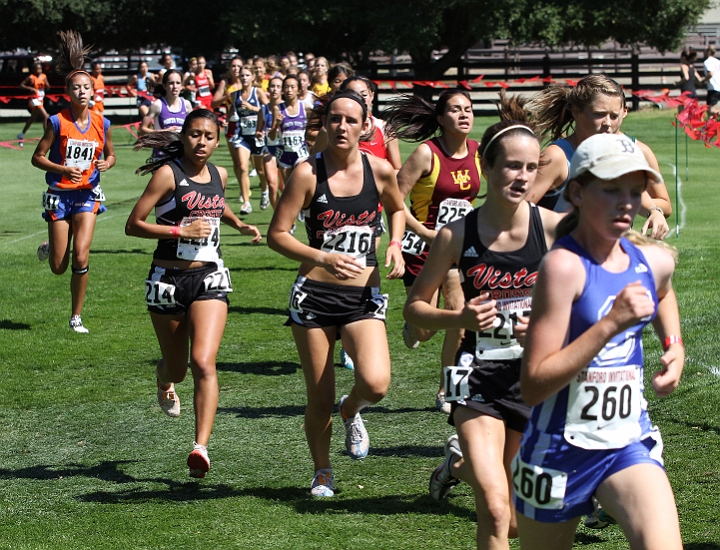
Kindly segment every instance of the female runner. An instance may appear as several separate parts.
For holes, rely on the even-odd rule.
[[[262,106],[261,114],[258,118],[257,132],[256,137],[264,142],[263,157],[264,173],[267,181],[270,205],[275,209],[278,198],[278,191],[284,191],[284,179],[279,176],[277,156],[282,155],[280,148],[282,144],[282,138],[275,132],[275,137],[270,137],[269,133],[273,126],[274,113],[282,101],[282,95],[283,79],[279,77],[273,77],[270,81],[268,87],[268,104]]]
[[[206,61],[204,56],[198,56],[197,62],[198,64],[197,72],[195,74],[196,99],[198,106],[212,111],[213,92],[215,85],[214,78],[212,72],[206,69]]]
[[[284,181],[288,182],[296,166],[308,157],[308,148],[305,138],[307,123],[307,113],[304,104],[298,100],[299,84],[298,78],[294,75],[289,75],[283,79],[283,93],[284,101],[274,108],[273,115],[273,123],[268,135],[272,141],[280,135],[281,143],[276,153],[277,161]]]
[[[165,153],[158,159],[152,159],[137,172],[154,174],[130,215],[125,230],[127,235],[158,240],[146,286],[146,301],[162,354],[156,369],[158,403],[165,413],[172,417],[180,415],[180,402],[173,385],[184,380],[188,370],[188,354],[194,382],[195,440],[187,461],[191,477],[202,478],[211,469],[207,448],[217,408],[219,390],[215,363],[228,313],[227,293],[233,292],[228,269],[224,267],[220,251],[220,220],[258,243],[262,238],[256,227],[243,224],[225,204],[224,191],[227,180],[227,171],[208,162],[219,141],[220,128],[218,120],[210,110],[200,109],[189,113],[180,133],[172,132],[150,134],[140,139],[134,148],[155,148]],[[150,223],[146,220],[154,208],[157,223]]]
[[[384,121],[376,117],[371,115],[371,119],[373,128],[369,139],[360,142],[360,149],[380,158],[388,160],[395,170],[400,170],[402,166],[402,162],[397,139],[389,139],[385,136],[384,129]],[[364,76],[351,76],[342,82],[340,90],[352,90],[359,94],[365,101],[369,112],[372,112],[372,108],[374,97],[374,93],[376,88],[374,83],[365,77]]]
[[[137,103],[140,116],[145,117],[148,113],[150,107],[155,100],[150,91],[148,85],[149,82],[154,82],[149,72],[149,67],[147,61],[141,61],[138,65],[138,72],[130,78],[127,85],[132,96],[137,97]]]
[[[257,121],[262,105],[268,102],[267,94],[261,89],[253,86],[253,74],[249,67],[243,67],[240,71],[239,76],[241,88],[234,96],[236,110],[239,118],[238,127],[233,143],[239,154],[240,166],[239,164],[241,195],[239,200],[243,203],[240,210],[240,214],[250,214],[252,210],[250,199],[250,181],[249,168],[251,156],[254,168],[261,174],[263,161],[262,151],[264,144],[256,140]],[[267,192],[267,182],[263,176],[261,180],[262,195],[261,204],[269,205],[269,196]]]
[[[427,258],[427,249],[442,226],[463,216],[472,210],[474,198],[479,194],[481,170],[477,142],[467,138],[473,127],[474,118],[470,96],[461,90],[442,91],[435,106],[418,97],[407,96],[385,111],[386,136],[417,142],[425,140],[408,158],[398,174],[401,196],[410,198],[410,209],[406,209],[407,230],[403,239],[403,255],[406,266],[404,281],[408,293]],[[434,299],[437,304],[441,291],[445,309],[459,311],[464,306],[457,268],[452,268],[448,272]],[[449,327],[445,331],[440,368],[453,364],[462,336],[462,329]],[[405,343],[411,350],[418,346],[419,341],[428,341],[436,331],[420,329],[407,322],[402,330]],[[441,374],[436,400],[437,408],[449,415],[450,405],[445,403]]]
[[[634,549],[682,549],[675,499],[657,451],[662,445],[649,445],[646,439],[654,439],[643,393],[642,329],[651,321],[664,345],[660,371],[653,374],[652,385],[659,398],[669,394],[678,386],[684,362],[678,308],[671,281],[675,260],[667,248],[654,243],[635,245],[624,237],[637,213],[648,177],[660,182],[662,176],[650,167],[640,147],[624,135],[592,135],[579,145],[571,162],[570,181],[563,194],[573,208],[558,228],[556,245],[541,265],[534,292],[534,305],[526,338],[521,375],[522,396],[533,408],[512,472],[521,548],[572,548],[578,517],[593,510],[593,495],[619,524]]]
[[[162,78],[162,83],[154,85],[153,92],[154,96],[160,100],[152,104],[147,114],[143,119],[138,132],[141,136],[157,132],[173,131],[178,133],[182,127],[187,115],[193,110],[190,102],[180,96],[182,89],[182,75],[178,70],[170,69],[165,72]]]
[[[240,166],[240,151],[235,147],[234,142],[238,134],[238,123],[239,117],[235,106],[236,92],[241,89],[240,76],[240,72],[244,65],[242,57],[234,57],[231,61],[227,76],[221,80],[214,94],[212,105],[213,109],[225,106],[226,110],[226,125],[224,131],[229,151],[233,164],[233,168],[234,174],[238,182],[242,182],[242,174]]]
[[[568,210],[569,206],[562,198],[563,190],[568,182],[568,168],[574,151],[581,142],[591,136],[600,133],[622,134],[620,128],[627,113],[624,91],[615,81],[602,74],[585,76],[574,88],[552,86],[546,89],[526,105],[537,122],[536,126],[542,141],[550,137],[553,141],[543,152],[544,165],[538,176],[536,184],[527,200],[559,212]],[[664,238],[670,230],[665,219],[671,214],[672,208],[665,184],[661,181],[649,183],[639,212],[648,218],[642,229],[643,234],[651,227],[651,237],[659,239]],[[654,169],[659,172],[657,160],[648,146],[640,142],[636,142]],[[572,127],[573,133],[562,138]]]
[[[261,57],[255,57],[252,62],[252,67],[254,75],[253,84],[254,86],[262,89],[267,92],[269,84],[269,79],[266,72],[265,60]]]
[[[48,241],[41,244],[38,250],[38,259],[43,260],[50,258],[50,270],[57,275],[64,274],[70,264],[72,274],[70,286],[72,299],[70,326],[77,333],[88,333],[82,322],[81,315],[88,282],[89,256],[97,215],[107,210],[102,204],[105,198],[99,183],[101,173],[113,167],[116,161],[110,130],[110,122],[101,115],[89,110],[89,101],[94,97],[91,75],[82,69],[89,48],[83,48],[81,35],[73,31],[61,32],[57,71],[66,75],[66,92],[71,102],[69,108],[49,118],[44,135],[38,144],[32,158],[32,165],[45,171],[48,190],[43,195],[44,218],[48,223]]]
[[[348,78],[354,75],[354,71],[349,67],[343,63],[339,63],[334,65],[328,72],[328,81],[330,85],[330,91],[327,93],[333,94],[337,93],[340,89],[343,82]]]
[[[49,116],[44,107],[44,98],[46,91],[50,89],[50,85],[46,75],[43,73],[42,64],[37,62],[32,65],[32,73],[20,84],[20,88],[33,95],[28,101],[28,108],[31,114],[23,129],[17,136],[18,140],[23,140],[25,134],[33,123],[39,116],[44,129]],[[20,145],[22,148],[23,144],[21,141]]]
[[[538,208],[524,199],[534,182],[539,162],[540,146],[531,128],[515,121],[504,121],[487,128],[481,143],[482,170],[487,182],[487,198],[483,205],[460,221],[450,224],[438,232],[424,268],[411,288],[405,308],[405,316],[414,325],[434,330],[452,327],[466,329],[457,360],[446,369],[445,398],[454,402],[449,420],[458,430],[446,443],[446,458],[430,478],[430,493],[433,498],[441,500],[462,478],[473,487],[476,503],[478,548],[508,548],[508,537],[516,537],[516,525],[510,495],[509,465],[519,446],[521,435],[529,415],[529,409],[520,396],[519,386],[522,343],[532,302],[532,289],[541,259],[553,242],[554,231],[562,215]],[[454,264],[459,268],[465,305],[459,312],[440,309],[434,303],[434,294]],[[471,370],[459,393],[452,382]]]
[[[323,57],[318,57],[315,60],[312,76],[313,74],[311,90],[317,97],[321,97],[330,92],[331,88],[328,79],[328,75],[329,65],[327,59]]]
[[[373,234],[379,221],[378,204],[381,200],[388,215],[392,240],[387,250],[385,267],[393,266],[387,278],[402,277],[403,265],[399,242],[404,226],[404,213],[393,170],[386,162],[360,152],[358,146],[360,135],[369,129],[367,109],[362,99],[353,92],[343,92],[333,96],[321,116],[330,139],[326,150],[298,166],[279,201],[268,234],[268,246],[284,255],[301,262],[298,279],[291,292],[289,321],[298,350],[306,384],[308,401],[305,413],[305,430],[316,472],[311,487],[311,495],[325,497],[334,496],[334,481],[330,459],[332,412],[335,401],[335,380],[333,364],[333,349],[338,333],[344,346],[356,357],[355,384],[351,391],[340,399],[338,407],[346,429],[346,446],[351,458],[360,459],[368,454],[369,439],[359,413],[364,407],[379,402],[387,392],[390,381],[390,359],[384,322],[387,309],[387,296],[379,293],[380,278]],[[300,210],[306,210],[306,224],[310,245],[304,245],[289,232]]]
[[[93,86],[94,94],[90,104],[90,109],[101,114],[105,111],[104,107],[105,91],[104,78],[102,75],[102,65],[98,62],[93,62],[91,65],[91,75]]]
[[[297,75],[299,84],[299,90],[298,99],[305,104],[306,109],[313,109],[316,98],[310,90],[310,74],[305,70],[300,70]]]

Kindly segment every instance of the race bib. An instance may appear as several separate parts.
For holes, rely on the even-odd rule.
[[[563,508],[566,489],[569,474],[558,470],[527,464],[521,459],[519,453],[514,458],[512,464],[512,479],[515,492],[518,497],[532,506],[539,509],[548,509],[559,510]]]
[[[265,145],[265,141],[264,138],[258,138],[256,135],[255,140],[255,144],[256,148],[262,149]]]
[[[223,292],[228,293],[232,292],[232,286],[230,276],[229,269],[225,268],[220,269],[211,273],[204,278],[204,284],[205,292]]]
[[[410,230],[406,230],[403,235],[402,242],[402,252],[412,255],[419,256],[425,249],[425,242],[416,234]]]
[[[202,86],[198,88],[197,93],[198,96],[203,97],[210,95],[210,89],[209,85],[205,85],[207,86]]]
[[[514,328],[518,323],[518,316],[529,316],[533,297],[500,299],[496,301],[497,312],[493,328],[476,334],[476,357],[482,360],[505,359],[515,359],[522,356],[523,349],[518,343],[514,335]]]
[[[77,167],[84,171],[88,170],[91,166],[94,159],[95,150],[98,145],[95,141],[68,139],[65,158],[65,166]]]
[[[437,218],[435,226],[435,230],[439,231],[443,226],[466,216],[473,208],[472,204],[467,200],[450,198],[442,201],[439,206]]]
[[[145,280],[146,300],[148,306],[175,306],[176,302],[174,296],[176,288],[174,285],[164,283],[158,280]]]
[[[303,310],[301,306],[302,301],[307,297],[307,293],[302,291],[302,285],[305,279],[304,278],[296,283],[292,286],[289,302],[289,312],[299,314],[303,313]]]
[[[257,123],[257,113],[252,115],[243,115],[240,119],[240,125],[241,131],[243,135],[254,135],[256,131]]]
[[[626,366],[599,368],[587,368],[580,372],[570,383],[564,436],[567,442],[580,448],[593,450],[621,448],[640,439],[641,429],[639,422],[641,410],[641,368],[635,364]]]
[[[387,311],[388,306],[389,298],[388,294],[381,294],[378,292],[374,292],[371,300],[376,307],[375,311],[373,313],[374,318],[385,321],[386,317]]]
[[[304,132],[295,130],[296,131],[287,131],[282,134],[282,146],[285,151],[299,153],[304,147],[306,150],[305,136]]]
[[[176,256],[180,259],[191,261],[212,262],[217,262],[219,259],[218,251],[220,239],[219,218],[210,218],[206,217],[202,218],[211,225],[211,236],[201,239],[185,239],[181,238],[178,242]],[[185,217],[180,223],[180,227],[188,226],[199,218],[189,218]]]
[[[42,201],[43,209],[47,211],[56,211],[59,209],[60,201],[60,195],[54,194],[47,192],[43,193]]]
[[[326,231],[323,237],[323,242],[321,246],[321,250],[328,253],[343,254],[349,255],[357,259],[359,264],[364,268],[366,267],[366,256],[371,248],[373,236],[373,231],[371,227],[367,226],[345,226],[331,231]]]
[[[449,402],[463,400],[470,397],[469,384],[469,378],[473,368],[469,366],[447,366],[443,368],[443,379],[445,396],[445,400]]]
[[[32,98],[30,101],[32,106],[35,107],[41,106],[43,103],[43,102],[42,98]]]

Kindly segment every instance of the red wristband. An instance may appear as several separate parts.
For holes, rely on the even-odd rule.
[[[667,351],[669,349],[670,345],[678,343],[684,347],[684,345],[681,337],[677,335],[670,335],[664,339],[662,346],[663,347],[663,351]]]
[[[170,229],[170,235],[174,238],[179,238],[179,227],[177,226],[171,226]]]
[[[389,244],[389,246],[396,246],[401,249],[402,249],[402,245],[399,241],[391,240]]]

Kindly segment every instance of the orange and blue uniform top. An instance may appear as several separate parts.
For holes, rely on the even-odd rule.
[[[103,112],[104,110],[105,87],[104,83],[104,79],[102,75],[97,76],[90,75],[92,80],[93,86],[93,99],[94,103],[90,109],[99,112]]]
[[[63,175],[50,172],[46,172],[46,181],[49,187],[61,190],[73,190],[92,189],[99,184],[100,174],[93,162],[101,158],[105,144],[105,138],[110,126],[110,121],[94,111],[88,111],[89,122],[84,131],[79,128],[69,108],[55,115],[50,117],[49,122],[52,126],[55,137],[49,153],[49,160],[56,164],[67,166],[76,166],[82,170],[82,180],[78,183],[73,183]]]
[[[39,75],[30,74],[31,85],[36,91],[36,97],[29,100],[29,107],[34,108],[42,106],[44,97],[46,93],[50,88],[49,82],[46,75],[43,73]]]

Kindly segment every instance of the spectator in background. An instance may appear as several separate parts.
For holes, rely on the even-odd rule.
[[[713,45],[709,45],[706,49],[706,58],[704,62],[705,76],[704,81],[707,82],[707,104],[709,108],[709,112],[712,116],[720,110],[718,103],[720,100],[720,61],[715,56],[716,50]]]

